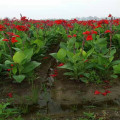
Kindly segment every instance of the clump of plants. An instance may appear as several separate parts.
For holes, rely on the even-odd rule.
[[[63,74],[66,75],[70,76],[70,78],[75,80],[79,80],[86,83],[92,82],[99,83],[106,79],[110,79],[117,78],[120,73],[120,61],[117,57],[116,59],[115,57],[118,51],[117,45],[115,44],[113,44],[114,36],[116,36],[116,31],[115,33],[114,27],[117,25],[113,24],[113,18],[111,15],[111,20],[102,20],[97,22],[99,23],[90,23],[94,25],[94,27],[90,27],[90,24],[87,28],[87,31],[83,32],[83,34],[79,36],[81,37],[79,41],[78,38],[76,34],[72,35],[68,35],[68,41],[60,43],[60,48],[58,52],[56,53],[52,53],[51,55],[60,62],[62,62],[64,65],[58,68],[66,69],[68,71],[67,72]],[[117,31],[120,32],[120,29]]]

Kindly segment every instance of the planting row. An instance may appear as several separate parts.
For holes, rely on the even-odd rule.
[[[53,45],[60,44],[60,48],[57,53],[50,53],[59,62],[63,64],[58,68],[66,69],[65,75],[70,76],[70,79],[79,80],[86,83],[91,82],[101,83],[104,80],[109,80],[114,79],[118,77],[120,73],[120,59],[119,55],[120,45],[120,19],[114,19],[112,15],[109,15],[107,19],[96,21],[98,20],[79,21],[75,19],[73,20],[34,20],[25,18],[21,16],[21,20],[15,19],[15,18],[11,20],[7,19],[0,20],[0,72],[1,76],[8,76],[16,82],[20,83],[26,78],[31,77],[31,72],[34,74],[33,70],[41,64],[40,62],[36,62],[41,60],[41,59],[49,49]]]

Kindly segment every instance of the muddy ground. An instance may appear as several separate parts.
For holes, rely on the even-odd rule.
[[[37,87],[39,91],[38,96],[39,96],[38,100],[36,104],[34,104],[32,100],[29,100],[25,98],[30,98],[32,94],[32,87],[31,83],[28,82],[28,80],[23,81],[22,84],[15,83],[11,80],[5,77],[0,78],[5,82],[0,82],[0,102],[6,102],[8,98],[7,94],[12,91],[14,100],[13,104],[14,106],[27,105],[29,110],[27,113],[22,115],[25,120],[36,120],[41,118],[48,117],[54,120],[67,120],[65,119],[75,120],[81,117],[86,117],[82,114],[85,112],[90,113],[88,112],[94,113],[95,117],[96,120],[100,118],[101,116],[105,120],[120,120],[120,78],[117,79],[108,83],[104,82],[101,84],[87,84],[68,79],[70,78],[68,77],[63,75],[65,71],[66,70],[59,69],[56,67],[59,63],[55,62],[57,61],[51,57],[48,52],[48,54],[42,59],[41,63],[42,62],[41,66],[37,68],[35,72],[35,76],[34,85],[37,86]],[[108,89],[111,93],[110,93],[105,96],[101,94],[100,95],[96,95],[94,94],[95,90],[99,90],[99,91],[103,92]],[[55,78],[49,76],[52,75],[55,69],[58,73]],[[56,49],[56,47],[49,53],[53,52],[57,52],[56,51],[59,47],[58,45]]]

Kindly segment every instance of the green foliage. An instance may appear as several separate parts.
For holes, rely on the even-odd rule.
[[[1,103],[0,106],[0,119],[3,120],[4,120],[11,116],[15,115],[19,113],[18,109],[12,108],[7,107],[11,104],[7,102],[8,103]]]
[[[9,65],[14,64],[13,68],[12,69],[12,73],[10,74],[13,74],[13,78],[14,78],[16,82],[20,83],[24,80],[28,73],[32,72],[35,68],[39,66],[41,63],[35,61],[31,61],[31,59],[33,55],[33,49],[31,48],[32,49],[27,49],[23,51],[21,50],[16,52],[13,57],[13,62],[9,61],[10,60],[6,60],[5,63],[6,66],[11,66]]]
[[[71,76],[71,79],[79,80],[86,83],[93,82],[97,83],[101,83],[102,82],[101,80],[106,77],[107,80],[108,78],[108,76],[113,78],[117,78],[116,71],[117,67],[116,67],[119,63],[120,61],[118,60],[115,61],[114,58],[116,51],[115,47],[109,48],[108,47],[107,38],[101,38],[98,36],[92,41],[86,41],[84,45],[84,50],[82,44],[80,46],[76,40],[76,38],[70,38],[69,41],[60,43],[60,48],[58,52],[56,53],[52,53],[51,55],[60,62],[64,63],[64,65],[58,68],[66,69],[69,71],[63,74],[66,75]],[[113,65],[117,65],[115,66],[113,68]],[[111,75],[111,76],[108,75],[112,74]],[[81,77],[82,76],[84,77]]]

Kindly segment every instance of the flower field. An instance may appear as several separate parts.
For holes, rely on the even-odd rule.
[[[77,107],[87,105],[93,106],[97,106],[93,100],[102,100],[98,103],[104,104],[105,101],[109,102],[114,100],[112,99],[117,99],[119,95],[118,93],[120,73],[120,19],[115,19],[110,13],[107,18],[102,20],[96,20],[80,21],[76,19],[70,20],[33,20],[21,15],[20,19],[13,18],[12,20],[7,18],[0,20],[0,88],[1,95],[0,100],[0,118],[4,120],[7,119],[18,120],[22,120],[22,117],[27,114],[33,112],[33,111],[38,112],[38,105],[40,110],[45,101],[45,111],[44,112],[46,116],[50,113],[54,113],[58,110],[53,111],[53,109],[57,108],[58,106],[52,109],[48,107],[51,99],[58,103],[65,108],[69,108],[73,113],[78,111],[82,107]],[[98,113],[88,112],[84,112],[85,119],[84,117],[75,118],[77,120],[113,120],[105,113],[101,116],[97,115],[101,112],[99,111]],[[52,120],[48,117],[40,118],[43,111],[39,113],[39,114],[35,120]],[[88,104],[88,100],[91,99],[91,103]],[[81,93],[76,95],[76,91]],[[77,99],[74,103],[72,99]],[[59,94],[55,91],[61,91]],[[43,95],[42,98],[43,101],[41,101],[41,95]],[[64,111],[62,107],[60,111]],[[84,98],[79,97],[84,95]],[[62,90],[65,89],[66,93]],[[83,90],[85,93],[80,92]],[[67,99],[69,101],[63,101]],[[36,116],[36,112],[35,114],[32,116]],[[27,120],[26,116],[24,119]],[[87,100],[82,100],[85,98]],[[51,119],[55,119],[54,117]],[[58,116],[58,120],[60,119]],[[90,93],[89,88],[91,91]],[[51,104],[50,105],[55,106]]]

